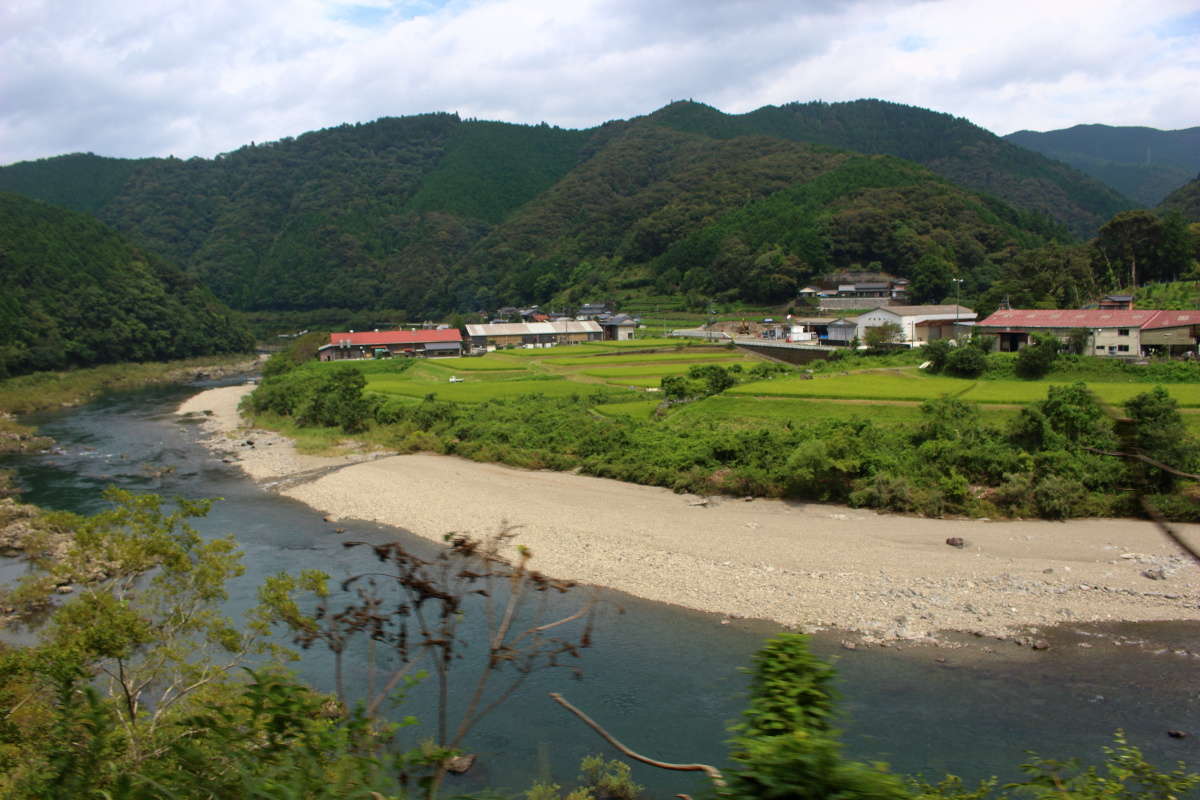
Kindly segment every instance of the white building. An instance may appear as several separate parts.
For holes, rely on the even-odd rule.
[[[901,331],[898,341],[916,347],[934,339],[955,337],[955,324],[972,323],[977,317],[976,313],[968,308],[953,304],[947,305],[893,306],[880,307],[859,316],[854,320],[858,323],[857,338],[864,341],[867,329],[889,323],[898,325]]]

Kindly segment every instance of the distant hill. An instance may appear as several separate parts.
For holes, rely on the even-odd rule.
[[[1188,222],[1200,222],[1200,175],[1175,190],[1163,200],[1160,207],[1165,211],[1178,210]]]
[[[1067,164],[1096,178],[1147,208],[1154,208],[1171,192],[1200,173],[1200,127],[1167,131],[1144,127],[1119,127],[1091,124],[1045,132],[1023,130],[1004,136],[1006,140]]]
[[[869,267],[911,277],[923,298],[944,298],[953,270],[978,287],[991,281],[1012,249],[1071,238],[1063,224],[1087,233],[1128,203],[1084,175],[1012,145],[960,119],[893,104],[863,101],[844,104],[798,104],[731,116],[695,103],[676,103],[650,115],[582,131],[461,119],[455,114],[427,114],[338,127],[242,148],[212,159],[106,159],[89,155],[67,156],[0,168],[0,185],[93,213],[145,249],[182,266],[235,308],[250,310],[397,309],[421,315],[488,308],[514,302],[571,302],[612,290],[769,302],[788,302],[802,283],[828,269]]]
[[[680,129],[721,138],[753,134],[810,142],[871,154],[886,154],[915,161],[959,185],[996,196],[1019,208],[1042,212],[1064,223],[1076,236],[1089,237],[1114,214],[1134,204],[1109,187],[1073,169],[1012,144],[962,118],[905,105],[878,100],[859,100],[841,103],[808,102],[766,107],[741,115],[730,115],[696,102],[676,102],[650,115],[649,119]]]
[[[117,234],[90,216],[8,193],[0,193],[0,324],[0,377],[33,371],[125,361],[163,360],[215,353],[249,351],[254,343],[244,326],[199,283],[156,257],[139,251]]]

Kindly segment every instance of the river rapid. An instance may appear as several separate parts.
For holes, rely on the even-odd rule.
[[[848,752],[858,758],[887,761],[898,771],[938,778],[948,771],[973,779],[993,774],[1014,779],[1028,749],[1049,757],[1096,761],[1118,727],[1163,767],[1181,759],[1195,769],[1200,763],[1200,626],[1188,622],[1044,628],[1051,649],[1037,652],[1008,642],[965,637],[958,648],[904,647],[844,649],[836,632],[814,635],[813,650],[837,663]],[[727,728],[744,706],[745,677],[738,671],[778,625],[727,619],[599,590],[606,607],[577,680],[564,670],[537,673],[469,738],[467,749],[480,755],[477,768],[451,785],[452,791],[470,791],[486,785],[521,792],[537,777],[571,785],[581,756],[591,753],[613,755],[597,737],[546,697],[558,690],[636,750],[665,761],[724,763]],[[343,539],[380,543],[398,538],[413,551],[432,554],[432,545],[397,528],[340,521],[341,535],[313,509],[260,488],[198,444],[198,427],[172,413],[181,400],[205,387],[155,388],[111,396],[85,406],[26,418],[58,443],[51,453],[5,457],[0,466],[16,470],[28,503],[89,514],[104,507],[100,492],[107,485],[170,496],[222,499],[195,525],[204,535],[234,535],[243,549],[246,574],[232,584],[228,611],[235,616],[254,603],[256,586],[269,574],[318,568],[338,579],[375,564],[368,551],[342,547]],[[704,791],[701,779],[634,765],[634,778],[655,796]],[[332,657],[315,649],[306,653],[295,670],[322,688],[332,688]],[[411,730],[413,737],[432,734],[432,707],[418,687],[398,713],[415,715],[422,723]],[[351,690],[365,682],[364,653],[349,656],[346,681]],[[0,579],[9,579],[23,568],[12,561],[0,565]],[[1188,739],[1169,738],[1166,730],[1190,731]]]

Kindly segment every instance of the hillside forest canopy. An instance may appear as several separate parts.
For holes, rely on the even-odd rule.
[[[1126,270],[1078,239],[1091,237],[1134,203],[1086,175],[998,138],[963,119],[897,104],[865,99],[849,103],[795,103],[733,116],[691,101],[675,103],[646,116],[579,130],[463,119],[454,114],[430,114],[346,125],[246,147],[209,159],[155,158],[124,160],[77,154],[0,168],[0,187],[93,213],[147,251],[177,265],[234,308],[261,313],[386,310],[413,320],[529,302],[569,307],[600,297],[667,299],[697,309],[711,302],[788,305],[799,289],[837,269],[877,270],[912,280],[915,302],[941,301],[958,278],[962,296],[985,312],[1003,294],[994,287],[1037,279],[1025,293],[1040,303],[1067,303],[1124,285]],[[1172,262],[1157,269],[1161,274],[1186,275],[1189,265]]]
[[[30,372],[119,362],[172,360],[201,355],[250,351],[254,343],[246,327],[198,281],[169,265],[161,257],[138,248],[90,216],[14,195],[0,193],[0,307],[0,378]]]

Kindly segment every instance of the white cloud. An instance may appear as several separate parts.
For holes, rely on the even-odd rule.
[[[352,1],[313,0],[81,3],[53,0],[19,0],[0,9],[0,163],[77,151],[124,156],[159,155],[204,156],[325,126],[444,109],[468,116],[578,127],[652,111],[673,99],[694,98],[735,113],[772,103],[875,97],[947,111],[1002,134],[1019,128],[1050,129],[1086,121],[1174,128],[1200,125],[1200,28],[1190,0],[1161,0],[1135,9],[1115,0],[1081,3],[983,0],[816,2],[785,0],[456,0]]]

